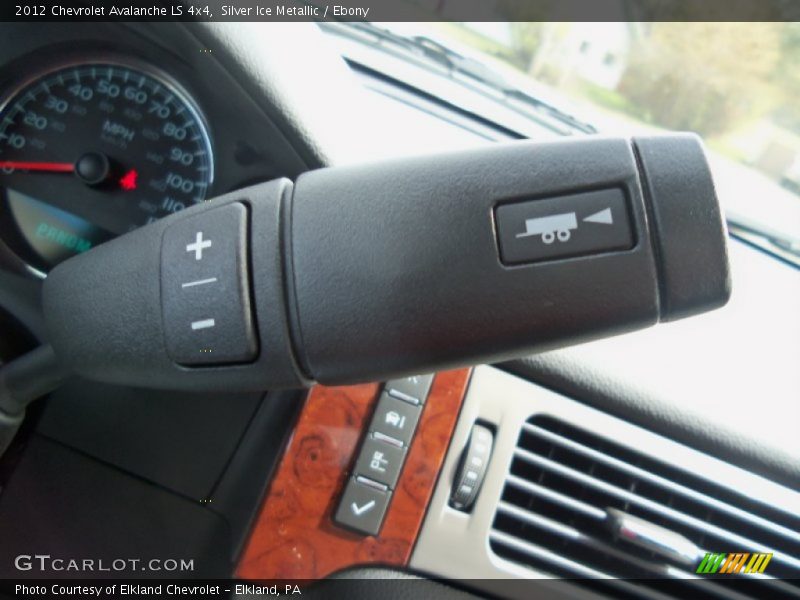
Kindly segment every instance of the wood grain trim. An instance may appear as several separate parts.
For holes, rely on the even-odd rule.
[[[336,387],[315,386],[308,395],[294,433],[283,456],[237,568],[236,576],[243,579],[319,579],[344,568],[371,563],[399,566],[407,564],[445,456],[463,399],[471,370],[463,369],[437,373],[380,533],[374,537],[355,534],[335,525],[332,518],[361,440],[375,406],[381,387],[377,384]]]

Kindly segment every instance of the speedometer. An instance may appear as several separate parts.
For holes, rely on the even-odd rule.
[[[152,68],[105,62],[90,62],[58,68],[33,79],[8,96],[0,111],[0,182],[4,196],[0,230],[7,245],[36,270],[44,271],[61,261],[113,237],[204,200],[213,179],[213,158],[208,131],[197,107],[177,83]]]

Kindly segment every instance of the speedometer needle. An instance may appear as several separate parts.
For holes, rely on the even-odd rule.
[[[90,186],[96,186],[107,181],[114,175],[109,159],[104,154],[96,152],[86,152],[74,163],[27,161],[0,161],[0,169],[9,169],[56,173],[75,173],[81,181]],[[129,169],[118,181],[120,188],[125,191],[136,190],[138,173],[136,169]]]
[[[88,186],[96,186],[108,180],[112,173],[110,161],[104,154],[97,152],[86,152],[75,163],[30,161],[0,161],[0,169],[9,169],[29,171],[36,171],[46,173],[73,173]],[[136,173],[134,169],[130,171],[134,174],[127,176],[119,182],[124,190],[135,189],[135,181]]]
[[[45,162],[35,162],[13,161],[0,161],[0,169],[13,169],[39,171],[65,173],[73,173],[75,170],[75,163]]]

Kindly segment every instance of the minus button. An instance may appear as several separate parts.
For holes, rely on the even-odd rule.
[[[183,288],[191,287],[218,282],[216,277],[211,278],[203,279],[184,283],[180,286]]]
[[[215,321],[212,317],[212,319],[207,319],[203,320],[195,321],[191,323],[191,330],[198,330],[215,327]]]

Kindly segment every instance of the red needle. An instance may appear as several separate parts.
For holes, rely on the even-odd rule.
[[[75,171],[75,165],[71,163],[45,162],[4,161],[0,161],[0,169],[4,169],[8,168],[13,169],[39,171],[67,173],[71,173]]]

